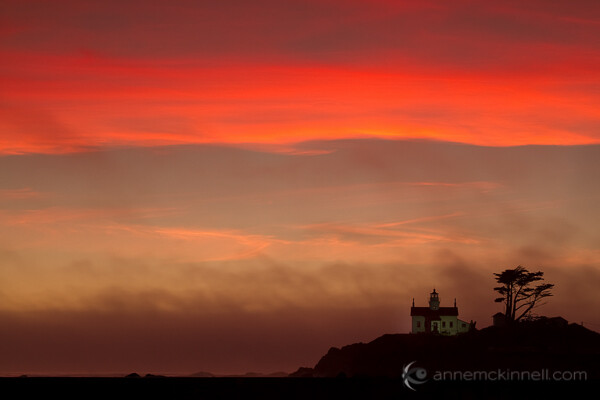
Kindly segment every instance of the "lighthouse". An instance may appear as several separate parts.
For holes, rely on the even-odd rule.
[[[414,298],[411,309],[412,325],[412,333],[423,333],[449,335],[456,335],[460,333],[468,332],[472,324],[457,318],[459,314],[455,298],[453,307],[440,307],[440,299],[439,294],[434,288],[429,297],[429,307],[414,307]]]

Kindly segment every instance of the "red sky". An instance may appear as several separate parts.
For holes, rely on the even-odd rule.
[[[90,147],[139,146],[192,143],[287,143],[313,139],[375,136],[389,138],[421,137],[488,145],[555,144],[598,144],[598,102],[600,11],[596,2],[513,2],[491,3],[472,2],[320,1],[268,1],[233,1],[211,2],[184,1],[148,4],[143,1],[68,2],[2,1],[1,26],[2,85],[0,151],[7,153],[62,153]]]
[[[493,272],[518,265],[545,270],[557,293],[541,311],[600,328],[594,284],[600,284],[598,214],[600,167],[600,6],[596,1],[549,2],[397,1],[147,1],[0,1],[0,284],[0,319],[5,327],[0,374],[140,372],[189,373],[204,369],[222,373],[285,370],[316,363],[329,347],[370,340],[384,333],[408,331],[408,305],[413,296],[423,304],[433,285],[448,302],[457,296],[462,317],[485,327],[498,306],[493,303]]]

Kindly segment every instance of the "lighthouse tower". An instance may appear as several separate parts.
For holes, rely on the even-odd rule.
[[[433,292],[430,293],[430,295],[429,306],[431,310],[439,310],[440,300],[439,301],[439,296],[434,287]]]

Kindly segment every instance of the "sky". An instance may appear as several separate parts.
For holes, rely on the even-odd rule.
[[[486,327],[501,306],[494,302],[494,272],[522,265],[555,284],[554,295],[535,313],[562,317],[600,331],[600,210],[600,4],[596,1],[442,1],[274,0],[172,1],[0,1],[0,327],[0,375],[148,373],[183,374],[205,371],[222,374],[285,371],[314,365],[330,347],[369,341],[385,333],[409,333],[411,301],[423,307],[435,286],[445,307],[457,299],[459,318]]]

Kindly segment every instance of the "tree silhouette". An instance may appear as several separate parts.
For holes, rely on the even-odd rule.
[[[553,296],[550,292],[555,284],[540,284],[533,286],[534,282],[543,280],[543,272],[530,272],[520,265],[513,269],[507,269],[500,273],[493,273],[496,277],[497,282],[503,285],[494,288],[502,297],[495,298],[495,302],[505,302],[505,317],[507,322],[514,322],[518,321],[529,313],[535,307],[541,305],[540,300],[546,297]]]

